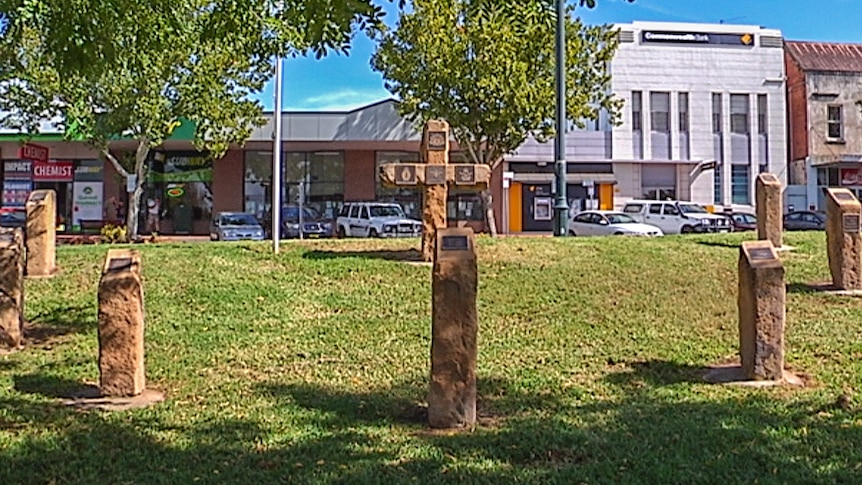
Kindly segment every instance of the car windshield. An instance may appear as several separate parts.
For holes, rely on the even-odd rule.
[[[618,213],[613,213],[609,214],[605,214],[608,220],[611,224],[622,224],[635,223],[636,221],[630,216],[626,214]]]
[[[370,206],[370,212],[372,217],[404,217],[404,213],[401,207],[396,205],[389,205],[385,206]]]
[[[685,214],[690,214],[709,213],[706,209],[699,205],[695,204],[679,204],[680,211]]]
[[[251,214],[245,213],[239,213],[235,214],[226,214],[221,216],[221,224],[225,226],[238,226],[259,225],[257,220]]]
[[[299,207],[295,206],[283,208],[282,217],[285,221],[298,221],[299,217]],[[303,219],[307,221],[315,220],[320,218],[318,213],[313,209],[309,207],[303,207]]]

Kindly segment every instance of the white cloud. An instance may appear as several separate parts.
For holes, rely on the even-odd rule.
[[[291,102],[283,108],[287,111],[347,111],[392,97],[391,93],[382,88],[366,90],[359,90],[347,88],[309,97],[301,100]]]

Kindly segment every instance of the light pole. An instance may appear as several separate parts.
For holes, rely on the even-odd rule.
[[[564,0],[556,0],[557,23],[556,28],[556,111],[555,166],[555,203],[554,236],[568,236],[568,212],[566,175],[567,169],[565,150],[566,95],[565,86],[565,61],[566,55],[565,38],[566,16]]]
[[[283,62],[282,58],[279,54],[276,58],[275,84],[274,88],[275,92],[273,147],[272,176],[272,199],[271,210],[273,250],[275,254],[279,254],[280,233],[281,181],[281,167],[282,127],[282,66]]]

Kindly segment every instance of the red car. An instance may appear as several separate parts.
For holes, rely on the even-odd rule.
[[[731,221],[733,232],[744,231],[753,231],[757,229],[757,220],[754,214],[743,212],[732,212],[722,214]]]

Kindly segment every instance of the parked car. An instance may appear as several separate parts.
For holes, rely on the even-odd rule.
[[[639,222],[659,227],[664,234],[697,233],[731,232],[731,221],[723,216],[710,213],[701,205],[691,202],[667,200],[663,201],[653,200],[631,200],[623,207],[623,212],[629,215]]]
[[[639,223],[630,215],[617,211],[595,210],[590,210],[577,213],[569,221],[569,233],[573,236],[595,236],[618,235],[660,236],[664,233],[656,226]]]
[[[422,222],[415,219],[408,218],[400,205],[396,203],[376,202],[348,202],[343,205],[336,222],[338,237],[382,237],[386,238],[420,236],[422,229]]]
[[[822,211],[793,211],[784,215],[783,220],[783,224],[784,230],[825,230],[826,222],[826,213]]]
[[[220,212],[213,216],[210,233],[211,240],[231,241],[246,240],[264,240],[264,232],[263,228],[255,217],[251,213],[237,212]]]
[[[327,238],[333,236],[332,221],[327,219],[318,213],[314,208],[307,206],[302,206],[302,237],[310,239],[313,238]],[[300,207],[294,204],[282,206],[280,222],[282,239],[300,238]],[[267,212],[263,221],[266,233],[266,237],[271,237],[271,230],[272,226],[271,213]]]
[[[730,212],[721,214],[730,220],[732,228],[732,231],[736,232],[747,231],[753,231],[757,229],[757,220],[754,214],[743,212]]]
[[[13,208],[5,207],[0,209],[0,227],[16,227],[24,229],[26,228],[26,210],[23,208]]]

